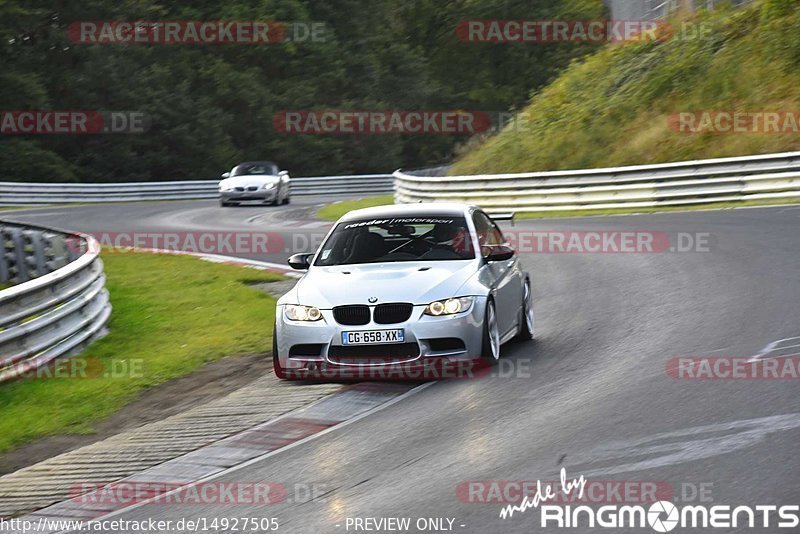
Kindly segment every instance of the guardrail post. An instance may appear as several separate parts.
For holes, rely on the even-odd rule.
[[[47,271],[52,272],[66,265],[70,260],[66,244],[66,239],[62,236],[57,234],[45,233],[44,238],[46,248],[45,252]]]
[[[23,235],[21,230],[16,228],[9,228],[8,235],[11,245],[6,257],[10,259],[11,264],[9,269],[10,279],[13,283],[17,284],[25,282],[30,279],[26,264]]]
[[[11,258],[9,257],[8,242],[6,235],[7,230],[6,227],[0,226],[0,283],[4,283],[9,282],[11,278],[10,271],[10,264]]]
[[[45,247],[42,233],[38,231],[23,231],[24,239],[30,244],[26,244],[26,249],[31,248],[33,250],[26,250],[26,266],[28,267],[30,278],[35,278],[48,273],[45,255]]]

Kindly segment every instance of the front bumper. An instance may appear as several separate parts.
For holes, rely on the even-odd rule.
[[[353,326],[338,324],[334,318],[332,310],[322,310],[322,320],[311,322],[294,321],[286,319],[282,304],[277,307],[276,333],[278,358],[284,370],[347,369],[351,371],[360,368],[383,369],[397,367],[411,369],[434,361],[457,362],[470,362],[480,358],[482,346],[486,297],[475,297],[471,309],[460,314],[435,317],[422,314],[426,306],[414,306],[410,318],[402,323],[390,324],[379,324],[372,321],[365,325]],[[341,341],[343,332],[353,331],[399,329],[404,329],[404,351],[386,350],[392,344],[344,346]],[[387,352],[403,352],[400,356],[386,356]],[[370,354],[374,349],[374,357]]]
[[[273,189],[265,190],[261,189],[254,191],[224,191],[220,192],[220,196],[221,200],[226,202],[249,201],[272,201],[276,198],[277,192],[277,188],[271,188]]]

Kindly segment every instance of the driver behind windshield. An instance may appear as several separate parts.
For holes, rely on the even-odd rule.
[[[465,219],[457,217],[450,218],[414,217],[415,218],[359,221],[351,221],[340,223],[324,244],[314,265],[323,266],[386,262],[462,260],[474,258]]]

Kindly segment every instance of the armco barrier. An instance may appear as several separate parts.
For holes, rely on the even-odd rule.
[[[71,203],[113,202],[149,200],[176,200],[211,199],[219,197],[219,181],[194,181],[72,184],[27,183],[23,182],[0,182],[0,206],[16,206]],[[308,177],[291,178],[291,190],[293,195],[335,195],[346,194],[353,195],[383,193],[390,193],[393,189],[393,178],[391,174],[373,174],[367,175]]]
[[[453,201],[479,204],[490,212],[514,211],[520,212],[567,211],[622,208],[644,208],[662,206],[680,206],[718,202],[758,201],[800,198],[800,152],[611,168],[529,173],[456,176],[424,176],[416,172],[395,171],[395,201],[401,203],[428,201]]]
[[[94,238],[45,228],[0,221],[0,240],[2,247],[0,258],[0,284],[15,284],[0,291],[0,382],[6,381],[40,368],[56,358],[69,355],[103,334],[111,311],[102,262],[98,256],[99,247]]]

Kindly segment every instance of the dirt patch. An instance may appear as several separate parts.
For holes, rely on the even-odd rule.
[[[171,416],[222,397],[273,371],[271,354],[261,353],[229,357],[207,364],[198,371],[190,375],[166,382],[142,392],[137,398],[109,418],[96,424],[94,433],[86,435],[57,435],[41,438],[0,455],[0,474],[5,474],[34,464],[51,457],[104,439],[124,431]]]

